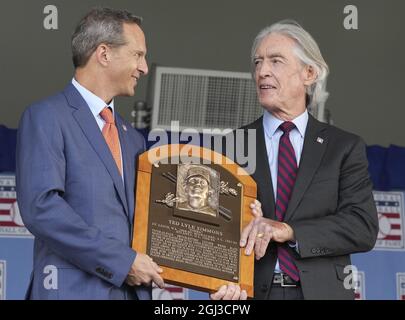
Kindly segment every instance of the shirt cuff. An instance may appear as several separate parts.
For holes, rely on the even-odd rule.
[[[293,247],[298,254],[299,252],[298,242],[297,241],[293,242],[292,241],[288,241],[288,244],[292,249]]]

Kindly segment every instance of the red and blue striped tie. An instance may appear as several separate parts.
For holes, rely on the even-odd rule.
[[[279,128],[284,132],[280,139],[279,143],[278,162],[277,191],[276,208],[275,210],[276,216],[279,221],[284,221],[284,218],[295,182],[298,168],[294,149],[290,141],[289,136],[290,131],[295,127],[294,123],[287,121],[281,124]],[[299,273],[294,261],[294,259],[287,249],[286,244],[279,244],[277,249],[280,268],[284,273],[290,276],[293,280],[298,281],[299,279]]]

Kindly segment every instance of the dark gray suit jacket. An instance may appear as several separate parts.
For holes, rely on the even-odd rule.
[[[361,139],[357,136],[321,122],[309,116],[298,174],[290,202],[284,220],[293,228],[299,248],[299,255],[294,249],[290,250],[295,257],[297,266],[300,272],[301,285],[305,299],[354,299],[354,291],[343,287],[344,278],[349,275],[344,272],[344,268],[352,263],[349,254],[371,250],[375,243],[378,231],[377,213],[372,194],[372,184],[369,177],[365,146]],[[275,219],[275,202],[264,137],[263,122],[262,117],[242,129],[256,129],[256,157],[257,161],[255,173],[252,175],[258,185],[258,198],[261,202],[265,218]],[[264,299],[268,298],[276,260],[276,246],[271,242],[264,257],[256,262],[254,283],[256,299]],[[248,137],[245,131],[245,142]]]

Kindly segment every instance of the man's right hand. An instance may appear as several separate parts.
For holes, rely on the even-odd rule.
[[[163,270],[147,255],[142,253],[137,253],[137,255],[126,278],[126,283],[132,286],[137,285],[145,285],[149,286],[153,281],[160,289],[164,288],[164,282],[160,274]]]

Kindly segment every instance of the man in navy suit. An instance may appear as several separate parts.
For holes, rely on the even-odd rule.
[[[81,20],[72,37],[73,60],[75,67],[74,78],[63,91],[28,107],[22,116],[18,132],[17,155],[17,197],[24,223],[35,237],[33,270],[27,297],[33,299],[151,299],[151,281],[163,288],[164,283],[160,275],[161,269],[149,256],[132,250],[130,244],[132,240],[136,157],[145,150],[144,138],[115,112],[114,96],[133,96],[140,76],[148,73],[145,37],[140,25],[141,19],[126,11],[98,8],[91,11]],[[110,148],[103,129],[107,125],[114,129],[116,134],[115,155]],[[111,115],[110,121],[101,116],[103,110]]]

